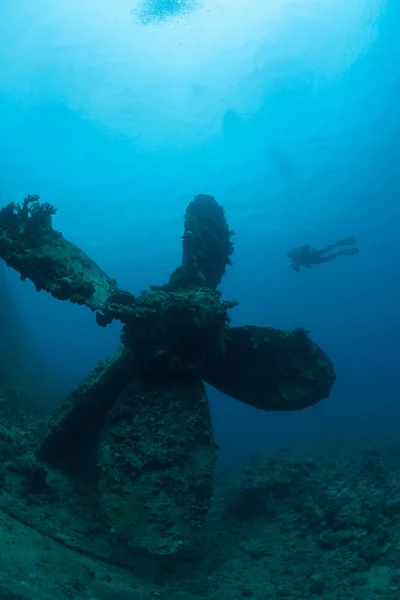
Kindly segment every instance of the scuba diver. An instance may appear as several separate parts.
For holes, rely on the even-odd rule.
[[[301,265],[311,270],[313,265],[320,264],[333,260],[342,255],[355,255],[359,253],[359,248],[351,248],[339,251],[335,253],[326,255],[328,253],[332,250],[338,247],[351,245],[355,243],[356,241],[354,237],[349,237],[327,246],[320,250],[312,248],[308,245],[298,247],[288,252],[287,255],[290,259],[289,265],[297,272],[299,272]]]

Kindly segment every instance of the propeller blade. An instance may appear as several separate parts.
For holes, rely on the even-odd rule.
[[[223,208],[211,195],[201,194],[196,196],[186,209],[184,221],[184,231],[182,239],[183,252],[182,263],[171,275],[169,285],[177,288],[200,287],[208,287],[215,290],[220,283],[227,266],[231,264],[230,257],[233,253],[234,248],[231,239],[233,232],[229,230]]]
[[[81,250],[52,228],[52,217],[56,211],[53,206],[47,203],[40,203],[38,195],[28,195],[22,205],[11,203],[0,209],[0,257],[11,267],[20,273],[21,279],[30,279],[39,291],[44,289],[57,299],[70,301],[77,304],[83,304],[94,310],[98,309],[112,292],[116,290],[117,284],[92,260]]]
[[[37,457],[48,465],[72,476],[93,481],[96,477],[97,449],[100,435],[106,423],[107,413],[117,401],[121,392],[134,375],[134,365],[131,351],[123,349],[117,353],[114,358],[100,362],[84,380],[69,395],[65,401],[51,415],[37,450]]]
[[[107,515],[111,527],[134,548],[145,550],[152,554],[167,555],[179,551],[202,528],[209,508],[212,495],[212,480],[215,452],[208,401],[201,380],[178,379],[162,384],[151,379],[136,377],[129,383],[108,415],[107,423],[99,448],[99,487],[103,512]]]
[[[320,347],[310,340],[306,331],[302,329],[296,329],[290,332],[265,327],[245,326],[228,329],[225,352],[223,358],[209,363],[203,373],[203,379],[208,383],[224,393],[243,402],[267,411],[287,411],[301,409],[317,403],[328,396],[335,379],[333,363]]]
[[[173,378],[166,384],[154,377],[143,378],[134,371],[131,352],[123,350],[115,358],[100,364],[53,414],[37,451],[39,460],[71,477],[80,479],[97,490],[102,513],[118,536],[128,541],[131,547],[161,555],[174,553],[184,547],[203,526],[211,502],[213,469],[216,456],[208,400],[202,383],[199,379]]]

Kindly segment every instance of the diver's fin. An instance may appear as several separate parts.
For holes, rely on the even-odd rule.
[[[243,402],[267,411],[284,411],[301,409],[314,404],[328,396],[335,379],[333,363],[320,347],[310,340],[306,331],[302,329],[287,331],[264,327],[245,326],[227,329],[225,353],[221,359],[209,362],[202,376],[205,381],[224,393]]]
[[[344,239],[337,242],[336,241],[336,246],[343,245],[351,245],[355,243],[356,243],[356,241],[355,237],[351,236],[351,237],[344,238]]]

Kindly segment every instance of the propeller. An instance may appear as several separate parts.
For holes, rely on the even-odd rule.
[[[37,452],[39,460],[73,477],[79,477],[97,488],[103,509],[112,527],[133,546],[155,554],[171,554],[183,547],[203,525],[212,498],[212,473],[215,460],[215,447],[207,399],[202,380],[238,400],[264,410],[297,410],[316,403],[328,396],[335,379],[332,361],[302,328],[288,331],[256,326],[230,327],[229,310],[238,304],[234,301],[224,301],[217,289],[233,254],[232,236],[222,208],[212,196],[200,194],[187,206],[184,223],[182,262],[165,285],[153,286],[137,297],[122,289],[83,252],[52,227],[53,205],[40,203],[39,196],[28,196],[21,205],[9,204],[0,210],[0,257],[24,279],[29,278],[38,290],[45,289],[56,298],[87,306],[95,312],[98,325],[105,326],[116,319],[123,323],[122,340],[124,348],[114,358],[99,365],[51,416]]]

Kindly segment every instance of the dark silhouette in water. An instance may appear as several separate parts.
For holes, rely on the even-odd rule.
[[[351,248],[339,251],[332,254],[327,253],[340,246],[345,246],[355,244],[355,237],[349,237],[327,246],[319,250],[306,245],[297,247],[287,253],[288,257],[291,259],[289,264],[296,272],[300,272],[300,267],[303,266],[308,269],[312,269],[313,265],[320,264],[331,261],[342,255],[355,255],[359,253],[359,248]]]
[[[232,397],[265,411],[287,411],[304,409],[328,397],[335,379],[333,363],[320,347],[313,343],[304,329],[285,331],[269,327],[247,326],[231,327],[229,311],[237,305],[236,301],[223,300],[218,288],[235,250],[223,207],[212,196],[199,194],[189,204],[185,212],[181,264],[172,272],[168,282],[145,290],[138,297],[121,288],[91,258],[52,227],[52,217],[57,211],[50,203],[40,203],[38,195],[28,195],[21,204],[11,203],[0,209],[0,257],[24,279],[30,279],[38,290],[46,290],[55,298],[86,306],[96,313],[96,322],[104,327],[115,319],[123,324],[121,340],[123,346],[114,357],[99,364],[52,414],[47,424],[41,426],[32,445],[26,444],[26,461],[22,471],[26,493],[49,494],[52,503],[61,483],[77,499],[70,518],[88,519],[104,532],[97,538],[102,546],[97,555],[115,559],[109,540],[111,528],[123,541],[123,564],[136,559],[136,551],[162,556],[180,552],[204,526],[213,495],[213,469],[216,457],[216,447],[204,381]],[[70,545],[81,545],[83,540],[69,540]],[[132,549],[132,558],[127,557],[127,541]],[[21,482],[14,491],[20,499]],[[89,543],[93,554],[94,538],[91,534]],[[17,456],[25,454],[21,444]]]

